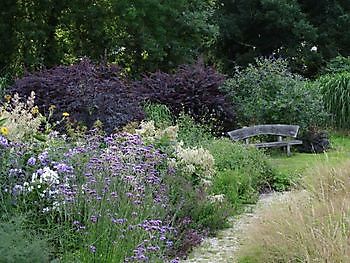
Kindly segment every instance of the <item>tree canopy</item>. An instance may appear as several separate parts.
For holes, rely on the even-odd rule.
[[[120,65],[133,74],[137,74],[147,71],[163,70],[170,71],[180,64],[190,62],[201,55],[230,75],[235,65],[246,65],[259,56],[274,56],[286,58],[290,61],[294,71],[310,77],[317,74],[326,61],[339,55],[350,56],[350,35],[348,31],[350,24],[350,2],[345,0],[186,0],[78,0],[74,1],[62,0],[3,0],[0,9],[0,75],[7,72],[19,74],[25,70],[31,70],[63,64],[69,64],[85,56],[95,60],[103,59]]]

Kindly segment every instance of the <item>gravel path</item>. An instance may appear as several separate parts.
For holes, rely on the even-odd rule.
[[[239,249],[241,238],[243,235],[245,230],[251,224],[252,220],[258,216],[259,211],[269,206],[274,202],[286,200],[290,194],[289,192],[282,193],[275,192],[261,195],[257,204],[258,205],[252,205],[247,207],[245,212],[238,216],[232,217],[230,220],[231,227],[218,232],[216,237],[210,238],[206,238],[201,245],[195,248],[186,260],[182,261],[182,263],[231,263],[235,261],[235,252]]]

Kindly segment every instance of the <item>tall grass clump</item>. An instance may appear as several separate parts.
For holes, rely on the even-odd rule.
[[[344,129],[350,128],[350,72],[342,72],[332,75],[328,75],[324,76],[319,79],[319,84],[321,88],[323,95],[323,99],[326,109],[331,115],[331,124],[337,128]]]
[[[242,263],[267,262],[347,262],[350,257],[350,238],[349,234],[350,230],[350,164],[349,162],[341,168],[331,168],[321,167],[307,176],[305,180],[306,190],[294,195],[294,197],[277,204],[273,205],[262,212],[250,228],[238,261]]]

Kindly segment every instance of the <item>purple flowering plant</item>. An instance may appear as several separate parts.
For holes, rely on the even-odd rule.
[[[43,142],[26,142],[17,145],[5,146],[8,151],[7,165],[1,168],[2,191],[7,193],[8,197],[16,208],[24,212],[35,212],[32,220],[36,222],[51,222],[47,224],[41,224],[40,229],[59,223],[59,228],[67,233],[61,233],[54,242],[58,246],[57,253],[65,254],[69,249],[79,251],[77,260],[85,262],[105,260],[109,262],[164,262],[166,251],[171,243],[174,230],[170,225],[167,214],[169,204],[167,186],[164,182],[164,177],[167,172],[166,155],[150,145],[145,145],[139,136],[124,133],[105,137],[97,134],[89,134],[79,141],[70,142],[58,136],[54,140]],[[65,240],[70,234],[69,243]]]

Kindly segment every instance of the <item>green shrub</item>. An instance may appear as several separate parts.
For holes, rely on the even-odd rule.
[[[343,128],[345,129],[350,127],[350,72],[336,73],[338,74],[328,75],[323,76],[317,81],[321,89],[326,110],[331,114],[331,124],[337,128]]]
[[[260,151],[254,148],[248,148],[237,143],[233,143],[227,139],[221,139],[219,140],[212,140],[214,141],[207,147],[214,157],[217,174],[213,180],[213,190],[215,194],[224,194],[231,204],[237,207],[243,203],[253,203],[257,200],[259,192],[272,185],[274,181],[275,173],[269,165],[266,156]]]
[[[205,145],[211,141],[214,138],[210,131],[212,129],[207,125],[195,123],[194,119],[191,117],[187,115],[183,114],[182,113],[176,121],[177,124],[179,128],[178,135],[178,139],[179,141],[183,141],[185,146],[192,146],[192,147]]]
[[[289,71],[287,61],[282,59],[256,59],[256,65],[249,65],[245,70],[238,70],[233,77],[225,82],[221,89],[227,92],[230,96],[232,100],[237,106],[237,116],[241,126],[256,124],[268,124],[272,123],[295,124],[305,128],[322,125],[326,116],[322,102],[322,98],[316,87],[310,84],[300,76]]]
[[[8,86],[9,82],[7,77],[0,77],[0,98],[2,99],[5,94],[6,90],[6,89]]]
[[[325,72],[331,74],[345,72],[350,72],[350,57],[349,57],[338,56],[330,60],[325,69]]]
[[[172,124],[176,124],[178,128],[177,135],[178,140],[183,142],[185,146],[191,146],[193,147],[203,145],[207,143],[214,138],[211,132],[211,127],[208,125],[196,123],[194,119],[190,116],[182,112],[176,120],[172,115],[171,112],[167,106],[163,104],[147,103],[144,107],[146,118],[149,121],[153,121],[156,128],[164,129],[172,125]]]
[[[145,103],[144,108],[146,119],[150,121],[153,120],[157,128],[165,128],[172,125],[173,121],[173,118],[169,109],[166,105],[153,103]]]
[[[9,222],[4,223],[0,223],[0,262],[3,263],[31,262],[49,262],[50,249],[47,241],[33,232],[28,230],[24,228],[24,218],[12,218]]]

